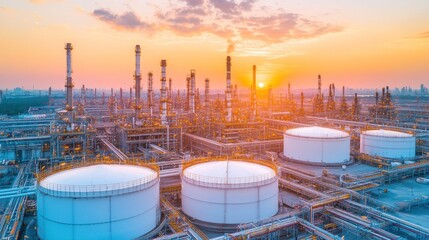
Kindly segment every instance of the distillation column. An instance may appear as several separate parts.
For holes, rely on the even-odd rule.
[[[154,73],[150,72],[148,74],[148,87],[147,94],[149,110],[150,116],[154,115],[153,114],[153,109],[154,105],[153,98],[153,74]]]
[[[195,112],[195,70],[191,70],[191,74],[190,91],[190,113],[194,114]]]
[[[66,95],[66,109],[68,118],[68,122],[71,124],[73,121],[73,94],[72,90],[74,86],[73,84],[72,77],[72,59],[71,52],[73,48],[72,44],[71,43],[67,43],[65,47],[66,52],[67,70],[66,85],[65,83],[67,97]]]
[[[206,108],[209,104],[209,81],[210,81],[207,77],[205,80],[205,104]]]
[[[232,120],[232,112],[231,93],[231,57],[229,56],[227,56],[227,88],[225,93],[226,97],[226,111],[227,109],[226,121],[231,122]]]
[[[256,65],[253,65],[253,75],[252,96],[252,119],[255,120],[257,115],[257,94],[256,77]]]
[[[166,65],[166,60],[161,60],[161,124],[164,126],[168,125],[167,118],[167,101],[166,82],[166,69],[167,63]]]
[[[141,81],[140,62],[141,50],[140,45],[136,45],[135,50],[135,58],[136,56],[135,63],[135,72],[134,76],[135,82],[135,102],[134,106],[135,112],[135,119],[136,121],[139,119],[141,106],[140,107],[141,85]]]

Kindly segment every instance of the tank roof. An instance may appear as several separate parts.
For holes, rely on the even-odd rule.
[[[276,176],[276,172],[272,168],[254,163],[232,160],[227,161],[216,161],[206,162],[190,166],[183,171],[183,175],[187,178],[203,182],[224,184],[229,183],[250,183],[257,182],[265,180],[270,179]]]
[[[380,129],[378,130],[372,130],[364,131],[363,134],[374,136],[387,137],[395,137],[402,138],[413,137],[413,135],[412,134],[396,131]]]
[[[322,127],[314,126],[310,126],[312,127],[303,127],[286,130],[285,134],[295,136],[313,138],[342,138],[349,137],[349,134],[345,132],[339,130]]]
[[[97,165],[87,166],[62,171],[49,176],[40,181],[40,186],[52,190],[62,189],[61,191],[79,192],[80,191],[88,191],[88,189],[94,189],[94,191],[103,191],[107,189],[109,190],[126,188],[149,182],[157,177],[157,172],[151,169],[144,167],[132,165],[108,164],[101,164]],[[97,188],[101,186],[106,188]]]

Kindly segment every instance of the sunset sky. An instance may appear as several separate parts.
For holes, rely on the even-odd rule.
[[[64,87],[66,69],[64,44],[70,42],[74,45],[73,56],[74,84],[79,89],[83,83],[90,88],[129,88],[133,83],[134,59],[134,46],[139,43],[142,48],[143,89],[147,89],[146,76],[148,71],[154,72],[155,88],[159,89],[160,59],[167,59],[167,75],[173,79],[173,87],[184,89],[186,77],[191,69],[196,69],[197,87],[203,89],[205,77],[211,79],[211,88],[225,88],[225,64],[228,48],[232,57],[232,81],[241,88],[250,88],[253,63],[258,67],[258,81],[274,87],[285,87],[289,81],[294,89],[317,87],[317,75],[321,74],[325,89],[330,82],[340,86],[371,88],[379,88],[385,85],[395,87],[429,85],[429,0],[287,0],[129,0],[125,1],[101,0],[96,1],[84,0],[1,0],[0,7],[0,89],[18,87],[46,89],[50,86],[57,90]]]

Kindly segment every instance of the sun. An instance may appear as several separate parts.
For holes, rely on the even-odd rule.
[[[259,88],[263,88],[265,84],[263,82],[259,82],[258,85]]]

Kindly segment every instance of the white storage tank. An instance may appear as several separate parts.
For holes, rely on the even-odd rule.
[[[202,222],[220,224],[238,224],[256,221],[274,216],[278,211],[278,179],[276,166],[272,163],[252,160],[218,160],[214,161],[204,160],[205,161],[197,160],[183,165],[181,177],[182,181],[182,210],[185,214]]]
[[[310,127],[305,127],[290,129],[284,132],[284,149],[283,156],[291,160],[311,164],[321,165],[326,164],[341,164],[350,161],[350,137],[348,133],[342,131],[321,127],[314,126]]]
[[[67,170],[55,169],[39,175],[37,183],[37,213],[38,235],[40,239],[126,239],[134,239],[147,233],[158,225],[160,218],[159,191],[159,170],[153,167],[146,167],[135,165],[103,164],[71,167]]]
[[[416,153],[416,139],[414,135],[407,133],[395,131],[387,130],[373,130],[363,131],[360,136],[360,149],[361,153],[363,153],[374,156],[378,156],[388,158],[398,159],[405,158],[414,158]]]

